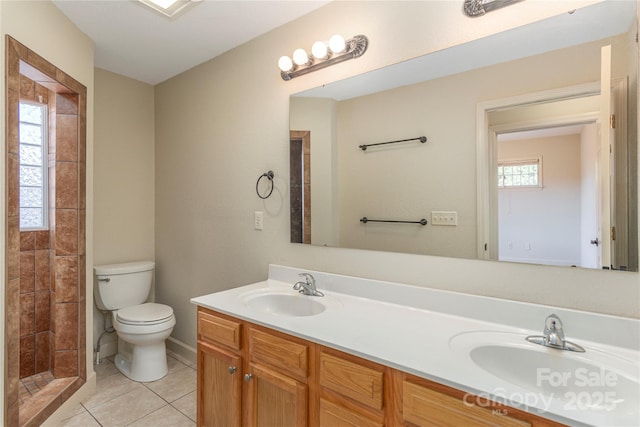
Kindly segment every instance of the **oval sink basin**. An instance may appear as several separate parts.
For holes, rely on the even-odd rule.
[[[640,399],[640,364],[630,360],[593,348],[587,348],[585,353],[577,353],[554,349],[527,342],[522,334],[499,332],[480,331],[460,334],[450,339],[450,348],[457,354],[467,358],[476,366],[487,373],[505,382],[530,391],[530,396],[523,396],[524,400],[530,399],[539,402],[554,400],[564,408],[603,413],[614,411],[637,419]]]
[[[497,377],[524,388],[549,395],[566,402],[572,402],[597,410],[619,410],[632,409],[640,400],[639,390],[640,384],[620,372],[610,368],[590,362],[552,353],[553,349],[549,351],[537,351],[526,348],[492,345],[473,348],[470,353],[471,360],[479,367]]]
[[[247,295],[244,299],[245,304],[249,307],[267,313],[277,315],[298,317],[311,316],[319,314],[325,311],[326,306],[320,301],[322,297],[307,296],[297,293],[258,293]]]

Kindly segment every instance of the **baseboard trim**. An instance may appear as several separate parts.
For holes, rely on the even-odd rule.
[[[196,349],[195,349],[172,337],[169,337],[166,342],[167,349],[183,359],[191,365],[196,364]],[[115,341],[105,342],[101,344],[100,355],[100,359],[103,359],[118,353],[118,340]],[[94,362],[95,360],[95,352],[94,354]]]
[[[172,337],[169,337],[166,342],[166,346],[168,350],[187,361],[192,365],[196,365],[197,357],[196,349]]]

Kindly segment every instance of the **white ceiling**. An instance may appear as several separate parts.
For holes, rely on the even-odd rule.
[[[574,125],[547,127],[545,127],[538,129],[514,132],[498,134],[497,138],[499,143],[500,142],[523,140],[570,135],[580,135],[588,124],[583,123]]]
[[[330,0],[299,0],[295,1],[203,0],[173,19],[165,17],[135,0],[53,0],[54,4],[82,31],[93,40],[95,47],[95,66],[138,80],[155,85],[240,45],[254,38],[327,4]],[[278,66],[274,60],[274,70]]]

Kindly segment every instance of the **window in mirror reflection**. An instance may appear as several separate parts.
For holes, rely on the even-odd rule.
[[[542,180],[540,175],[541,167],[541,157],[534,159],[510,160],[500,160],[498,163],[498,184],[499,188],[538,187],[541,187]]]

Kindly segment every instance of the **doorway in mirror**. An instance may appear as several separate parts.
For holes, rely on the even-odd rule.
[[[291,217],[290,234],[292,243],[300,243],[311,244],[311,175],[310,173],[311,135],[310,131],[299,131],[291,130],[290,135],[290,203]]]
[[[625,125],[627,121],[627,81],[620,79],[611,83],[609,101],[604,101],[608,107],[603,115],[603,91],[598,83],[527,95],[516,99],[493,101],[491,108],[486,104],[478,106],[479,122],[484,122],[487,145],[483,147],[484,139],[479,137],[479,164],[487,164],[478,181],[487,184],[486,190],[480,187],[478,204],[483,222],[479,226],[479,242],[487,242],[487,249],[480,247],[478,252],[488,259],[527,263],[637,271],[628,208],[637,202],[630,195],[629,183],[633,179],[627,153],[630,139]],[[536,177],[528,176],[535,170]]]

